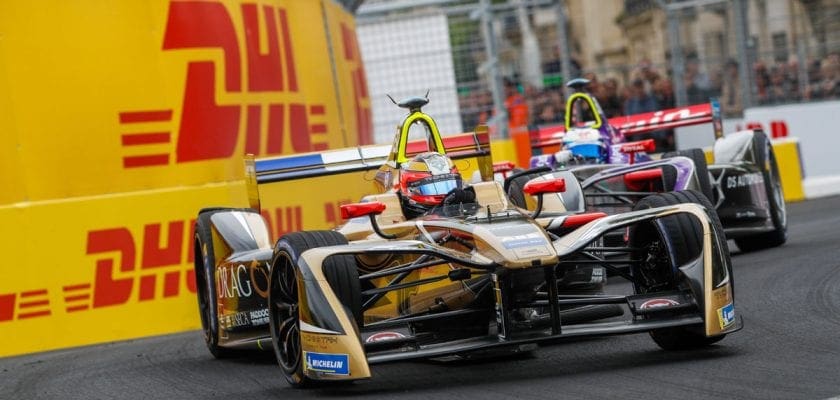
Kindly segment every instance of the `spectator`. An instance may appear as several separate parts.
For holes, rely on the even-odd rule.
[[[784,103],[794,97],[795,86],[792,83],[788,78],[784,64],[780,64],[772,67],[770,73],[767,102],[773,104]]]
[[[656,99],[659,106],[664,109],[670,108],[674,108],[676,105],[675,98],[673,90],[673,86],[670,80],[661,79],[654,85],[654,95]]]
[[[610,78],[605,81],[601,87],[602,89],[601,93],[597,96],[599,102],[607,118],[623,115],[623,110],[622,101],[619,95],[618,82],[615,78]]]
[[[743,111],[743,107],[741,87],[739,82],[738,63],[733,60],[729,60],[726,64],[722,82],[721,108],[724,116],[731,117],[740,117]]]
[[[510,132],[518,131],[527,129],[529,114],[527,101],[524,96],[520,93],[516,84],[512,80],[506,79],[504,83],[506,100],[505,101],[505,107],[508,113],[508,120]]]
[[[700,65],[699,61],[695,55],[690,55],[687,60],[684,76],[684,80],[686,88],[686,94],[689,104],[697,104],[705,102],[708,102],[711,86],[708,76],[700,71]]]
[[[763,61],[757,61],[754,65],[754,73],[757,101],[760,104],[766,104],[769,99],[768,88],[770,84],[769,72]]]
[[[816,99],[828,99],[840,97],[840,66],[840,59],[831,56],[822,61],[820,68],[820,80],[814,84],[809,88],[810,94],[809,98]]]
[[[655,111],[659,108],[655,98],[651,95],[645,92],[645,85],[644,81],[640,79],[635,79],[629,89],[629,95],[624,104],[624,110],[625,114],[629,115]]]

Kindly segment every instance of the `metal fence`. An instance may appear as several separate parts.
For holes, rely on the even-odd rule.
[[[435,15],[445,16],[450,62],[424,62],[422,56],[402,63],[385,48],[406,49],[423,45],[422,40],[383,32],[377,33],[401,44],[397,46],[373,46],[364,37],[360,40],[371,86],[393,87],[392,91],[407,95],[410,90],[401,87],[400,78],[445,76],[453,81],[449,88],[428,78],[417,79],[428,87],[441,88],[431,93],[432,106],[436,95],[457,99],[442,101],[448,107],[440,113],[456,113],[460,129],[469,130],[479,123],[489,123],[496,135],[506,136],[511,129],[532,128],[561,122],[564,115],[564,78],[583,76],[593,80],[590,88],[610,115],[621,115],[707,101],[709,97],[720,97],[726,115],[738,117],[746,107],[840,98],[840,0],[513,0],[501,1],[479,0],[367,0],[357,11],[358,31],[388,21],[396,26],[412,27],[411,21]],[[374,120],[396,122],[394,111],[380,111],[374,98]],[[377,70],[390,69],[386,79],[370,72],[375,63]],[[389,141],[391,134],[377,128],[378,141]],[[439,56],[444,47],[437,46],[433,53]],[[386,118],[376,116],[389,113]]]

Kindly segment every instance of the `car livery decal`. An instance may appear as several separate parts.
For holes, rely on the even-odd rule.
[[[391,331],[384,331],[375,333],[368,337],[364,342],[368,343],[380,342],[406,338],[402,333]]]
[[[639,309],[649,309],[654,308],[675,306],[681,304],[675,300],[664,298],[657,298],[655,299],[647,300],[639,306]]]
[[[717,310],[717,312],[721,329],[723,329],[728,326],[732,324],[735,320],[735,315],[734,304],[730,302],[730,303],[723,307]]]
[[[329,374],[340,375],[349,375],[349,356],[346,354],[336,354],[309,352],[304,352],[305,364],[305,369]]]

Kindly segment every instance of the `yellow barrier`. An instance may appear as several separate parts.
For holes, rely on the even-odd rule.
[[[209,206],[246,206],[242,156],[247,152],[262,156],[324,150],[370,143],[371,135],[370,105],[352,15],[332,0],[258,0],[62,2],[17,1],[0,1],[0,131],[4,137],[0,145],[0,248],[10,261],[0,266],[0,356],[179,331],[198,327],[192,270],[191,229],[198,208]],[[359,199],[354,187],[334,196],[323,187],[348,188],[347,182],[333,176],[314,185],[300,185],[286,193],[266,211],[275,233],[291,230],[324,228],[335,224],[337,203]]]
[[[779,139],[773,140],[773,148],[778,164],[785,201],[790,202],[801,201],[805,199],[805,195],[802,180],[802,163],[800,158],[799,143],[797,138],[789,138],[787,139]]]

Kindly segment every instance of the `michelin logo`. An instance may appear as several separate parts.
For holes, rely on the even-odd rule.
[[[337,375],[349,375],[349,356],[345,354],[333,354],[309,352],[305,352],[306,369],[319,372]]]

